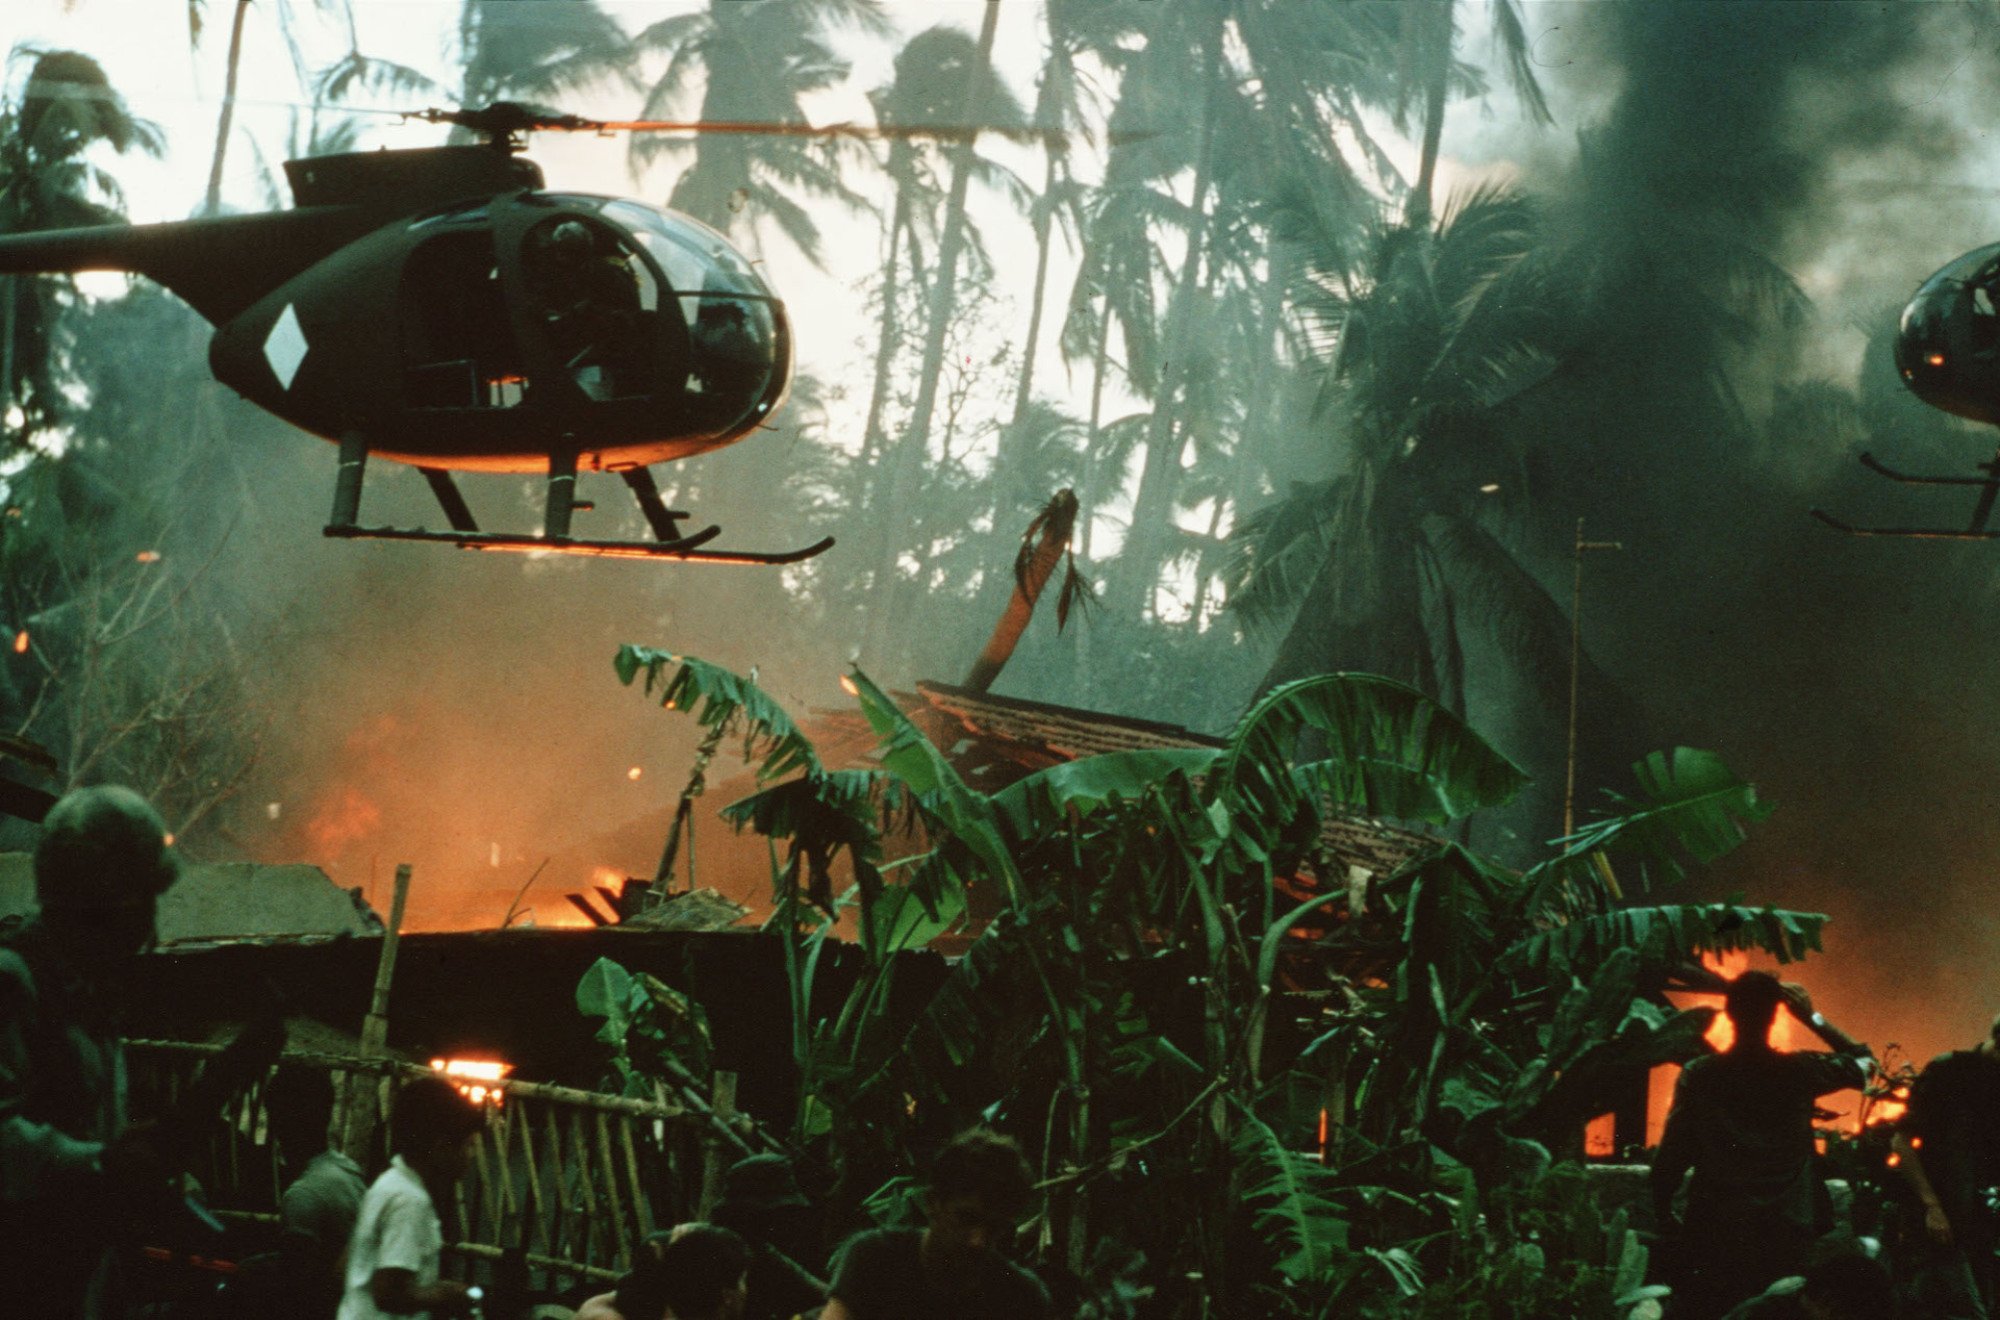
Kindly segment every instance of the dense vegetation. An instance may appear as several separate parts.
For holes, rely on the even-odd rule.
[[[1403,683],[1340,673],[1281,684],[1243,716],[1220,749],[1116,753],[1060,764],[990,794],[972,790],[882,691],[857,670],[849,680],[879,740],[880,769],[830,769],[784,711],[749,680],[690,657],[629,646],[617,655],[619,677],[701,724],[713,740],[742,738],[765,786],[723,814],[771,842],[774,911],[765,930],[785,941],[799,1086],[788,1137],[810,1165],[829,1171],[837,1204],[888,1213],[923,1155],[961,1126],[986,1120],[1020,1137],[1041,1173],[1034,1254],[1082,1313],[1175,1315],[1621,1315],[1645,1297],[1646,1250],[1620,1217],[1602,1218],[1575,1167],[1583,1125],[1648,1066],[1693,1057],[1713,1010],[1673,1010],[1660,991],[1701,954],[1752,948],[1789,962],[1817,948],[1824,917],[1728,904],[1635,905],[1632,899],[1730,851],[1770,808],[1711,755],[1683,748],[1640,763],[1638,789],[1523,872],[1503,867],[1439,836],[1392,875],[1349,872],[1326,851],[1322,822],[1355,812],[1441,826],[1503,803],[1522,786],[1521,773],[1444,708]],[[893,1009],[896,954],[957,930],[976,932],[937,993],[916,1012]],[[815,965],[839,918],[867,955],[866,971],[842,1003],[816,993]],[[676,1003],[648,1018],[653,1067],[702,1068]],[[644,1094],[643,1055],[616,1033],[621,1067]],[[601,986],[580,998],[606,1017]]]

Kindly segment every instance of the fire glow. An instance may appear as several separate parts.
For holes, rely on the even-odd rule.
[[[1652,1069],[1649,1086],[1646,1142],[1650,1147],[1658,1143],[1680,1071],[1679,1067],[1665,1065]],[[1734,1042],[1734,1027],[1722,1011],[1724,996],[1718,993],[1676,994],[1669,997],[1681,1009],[1707,1007],[1717,1010],[1703,1038],[1717,1052],[1726,1052]],[[1786,1010],[1780,1009],[1772,1024],[1768,1039],[1772,1048],[1783,1051],[1817,1047],[1806,1038],[1805,1028]],[[1732,980],[1750,967],[1748,952],[1732,951],[1725,954],[1704,954],[1701,965],[1726,980]]]
[[[433,1058],[430,1067],[451,1080],[458,1091],[476,1104],[501,1105],[505,1088],[491,1084],[503,1081],[512,1071],[512,1065],[499,1060]]]

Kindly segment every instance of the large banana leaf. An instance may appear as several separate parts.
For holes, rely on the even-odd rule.
[[[911,1026],[901,1047],[886,1057],[854,1089],[858,1101],[879,1094],[917,1096],[965,1106],[964,1081],[1010,1001],[1005,991],[1032,957],[1029,949],[1039,936],[1033,915],[1004,914],[989,925],[951,968],[949,975]]]
[[[1820,934],[1828,919],[1825,915],[1721,903],[1626,908],[1577,919],[1522,939],[1503,952],[1500,970],[1530,982],[1568,975],[1572,968],[1596,968],[1620,948],[1633,950],[1646,966],[1666,968],[1695,960],[1700,954],[1747,950],[1767,952],[1782,962],[1796,961],[1821,948]]]
[[[992,795],[990,801],[1013,838],[1024,839],[1059,830],[1111,803],[1136,801],[1161,782],[1179,773],[1192,777],[1206,773],[1220,754],[1219,748],[1145,749],[1102,754],[1053,765],[1026,777]]]
[[[881,741],[880,754],[884,768],[907,784],[929,813],[964,846],[1015,904],[1023,894],[1019,872],[1001,829],[996,811],[989,799],[967,786],[940,751],[865,674],[856,668],[851,677],[860,706]]]
[[[1583,865],[1602,867],[1607,856],[1628,859],[1637,870],[1644,888],[1681,878],[1692,865],[1711,863],[1733,850],[1746,839],[1746,824],[1763,821],[1775,808],[1758,797],[1755,786],[1735,776],[1715,753],[1681,746],[1669,752],[1654,752],[1633,766],[1640,790],[1636,798],[1612,794],[1619,813],[1589,822],[1562,843],[1563,853],[1548,865],[1573,872]]]
[[[900,785],[879,771],[823,771],[813,768],[801,775],[769,786],[722,809],[721,816],[739,830],[747,827],[768,838],[788,840],[787,867],[776,875],[781,883],[794,882],[801,867],[808,896],[824,911],[830,911],[832,902],[832,861],[845,851],[866,908],[882,891],[879,814],[895,810],[891,798]]]
[[[1540,1049],[1509,1087],[1508,1105],[1510,1117],[1533,1132],[1550,1136],[1571,1129],[1616,1102],[1611,1087],[1656,1064],[1685,1061],[1701,1050],[1702,1037],[1712,1018],[1711,1010],[1672,1011],[1641,996],[1639,984],[1643,963],[1635,949],[1617,948],[1588,981],[1574,980],[1558,1001]]]
[[[745,738],[745,760],[761,760],[757,777],[768,781],[796,771],[820,768],[815,749],[783,709],[751,680],[698,658],[628,644],[620,646],[613,663],[621,682],[629,686],[642,671],[645,676],[644,690],[649,696],[657,692],[663,707],[691,711],[703,727],[712,730],[741,716]]]
[[[1375,816],[1443,823],[1512,798],[1527,781],[1523,773],[1464,723],[1412,686],[1370,674],[1334,673],[1295,681],[1272,690],[1244,715],[1230,735],[1213,771],[1217,795],[1243,818],[1279,822],[1288,820],[1302,807],[1302,791],[1324,795],[1334,806]],[[1304,788],[1292,768],[1301,738],[1309,730],[1325,743],[1324,758],[1310,762]]]

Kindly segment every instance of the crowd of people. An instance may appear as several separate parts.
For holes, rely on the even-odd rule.
[[[1833,1207],[1816,1161],[1814,1120],[1821,1096],[1867,1085],[1876,1070],[1867,1049],[1825,1020],[1802,988],[1752,970],[1728,984],[1723,1010],[1733,1029],[1732,1045],[1683,1069],[1650,1174],[1666,1320],[1852,1320],[1888,1316],[1983,1320],[1992,1313],[2000,1230],[2000,1018],[1978,1047],[1940,1056],[1916,1080],[1893,1144],[1910,1227],[1891,1248],[1834,1227]],[[135,1208],[170,1201],[177,1182],[158,1126],[130,1122],[118,1018],[127,969],[153,941],[157,903],[179,873],[163,821],[138,794],[103,786],[70,793],[50,810],[34,858],[36,914],[0,930],[0,1318],[122,1320],[134,1312],[120,1266]],[[1034,1201],[1027,1163],[1012,1139],[974,1129],[936,1154],[921,1195],[922,1226],[870,1228],[823,1253],[807,1200],[784,1156],[753,1155],[730,1168],[710,1217],[654,1236],[617,1287],[568,1307],[542,1306],[536,1320],[938,1320],[1033,1320],[1054,1314],[1048,1289],[1011,1256]],[[482,1316],[481,1290],[446,1277],[443,1215],[486,1117],[441,1076],[414,1079],[396,1094],[389,1164],[373,1177],[328,1142],[336,1107],[327,1076],[280,1068],[265,1092],[272,1138],[287,1160],[279,1246],[265,1264],[271,1290],[248,1313],[337,1320]],[[1770,1045],[1771,1026],[1787,1010],[1823,1039],[1827,1050],[1786,1052]]]

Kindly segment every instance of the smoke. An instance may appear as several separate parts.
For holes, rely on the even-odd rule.
[[[1836,508],[1862,522],[1962,524],[1970,498],[1908,496],[1860,473],[1854,454],[1867,447],[1921,469],[1968,473],[1992,441],[1903,397],[1886,360],[1897,307],[1931,269],[1994,235],[1992,199],[1965,185],[1982,177],[1981,106],[1994,78],[1993,20],[1985,7],[1659,3],[1546,7],[1530,17],[1562,32],[1567,65],[1551,71],[1570,101],[1605,107],[1560,166],[1533,152],[1526,185],[1546,197],[1580,294],[1570,362],[1522,417],[1557,458],[1544,502],[1544,579],[1566,578],[1568,533],[1581,513],[1595,536],[1622,540],[1625,553],[1592,559],[1584,619],[1592,652],[1650,715],[1633,727],[1594,730],[1595,778],[1629,783],[1611,768],[1652,744],[1712,746],[1781,807],[1744,850],[1705,881],[1705,891],[1833,914],[1827,958],[1804,973],[1826,1011],[1878,1045],[1899,1041],[1918,1058],[1978,1037],[2000,998],[1995,923],[1986,910],[2000,856],[1992,805],[2000,706],[1982,679],[2000,645],[1991,605],[1999,565],[1990,547],[1846,539],[1806,518],[1809,506]]]

